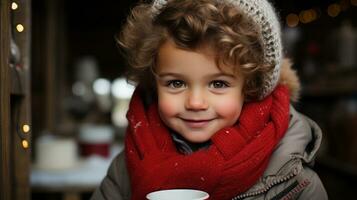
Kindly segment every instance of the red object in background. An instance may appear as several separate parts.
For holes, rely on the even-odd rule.
[[[312,42],[308,43],[307,47],[307,51],[309,55],[314,56],[318,55],[320,51],[320,48],[318,43],[314,41],[310,41]]]
[[[80,155],[85,157],[93,155],[98,155],[103,157],[108,158],[110,154],[110,145],[107,143],[92,144],[88,143],[81,143],[80,141],[79,145],[80,149]]]
[[[101,156],[105,158],[109,158],[111,145],[114,139],[114,131],[112,127],[107,125],[84,124],[80,128],[78,141],[80,149],[80,155],[84,157],[95,155]]]

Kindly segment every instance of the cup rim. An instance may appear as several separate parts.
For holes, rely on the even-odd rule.
[[[165,192],[173,192],[186,191],[197,192],[202,194],[202,197],[196,198],[193,200],[204,200],[209,198],[209,194],[206,192],[201,190],[195,189],[186,189],[182,188],[184,189],[167,189],[154,191],[147,194],[146,197],[148,199],[152,197],[152,195],[154,195]]]

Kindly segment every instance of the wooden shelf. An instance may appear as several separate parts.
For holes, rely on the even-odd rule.
[[[309,86],[303,87],[302,96],[303,97],[320,97],[337,96],[335,97],[342,96],[347,96],[356,95],[357,93],[357,84],[355,85],[352,84],[348,85],[342,85],[326,86],[320,87],[322,86]]]
[[[354,68],[349,68],[331,71],[322,74],[313,81],[303,86],[302,97],[311,97],[309,98],[318,97],[327,97],[325,96],[334,97],[342,97],[349,96],[357,94],[357,67],[352,67]]]

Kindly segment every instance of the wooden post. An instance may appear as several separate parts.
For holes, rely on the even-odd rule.
[[[2,0],[0,3],[0,93],[0,156],[1,163],[0,168],[0,200],[26,200],[30,199],[29,175],[30,157],[30,146],[24,149],[25,140],[29,146],[31,140],[30,131],[23,131],[23,125],[29,125],[29,130],[31,130],[30,109],[30,25],[31,1],[27,0],[20,0],[16,1]],[[16,63],[10,63],[10,47],[11,39],[13,39],[19,48],[20,54],[20,58]],[[16,26],[20,24],[24,27],[23,31],[17,31]],[[12,10],[11,6],[14,1],[18,7]]]
[[[0,3],[0,123],[0,158],[1,162],[0,169],[0,200],[11,200],[11,180],[10,175],[11,171],[10,162],[11,164],[10,151],[10,87],[10,79],[9,75],[10,71],[9,67],[10,37],[10,11],[9,7],[10,5],[8,0],[2,0]]]
[[[12,91],[11,98],[11,118],[12,150],[12,167],[14,171],[12,175],[13,183],[12,194],[14,195],[13,199],[20,200],[30,200],[30,178],[31,146],[31,108],[30,110],[31,102],[31,96],[30,87],[31,83],[30,78],[30,69],[31,56],[30,52],[31,42],[31,0],[16,0],[18,7],[16,10],[11,11],[12,23],[12,35],[15,42],[18,45],[20,53],[20,59],[19,66],[12,69],[15,73],[11,78],[12,85],[19,84],[20,92],[16,93]],[[16,26],[20,24],[25,28],[22,32],[17,31]],[[24,140],[28,142],[29,145],[26,149],[23,145]],[[22,127],[26,126],[30,127],[29,131],[24,131]]]

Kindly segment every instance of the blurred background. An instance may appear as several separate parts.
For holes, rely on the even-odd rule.
[[[120,30],[129,11],[138,1],[55,0],[51,1],[41,0],[1,0],[1,14],[0,95],[2,106],[0,111],[1,127],[1,192],[3,199],[62,199],[71,200],[88,199],[105,174],[111,159],[123,149],[123,139],[127,123],[125,115],[134,87],[126,83],[122,76],[126,61],[119,53],[114,37]],[[284,47],[284,54],[291,59],[301,79],[303,88],[301,98],[295,107],[318,123],[323,130],[324,140],[316,160],[315,169],[320,176],[331,199],[351,199],[357,197],[357,27],[357,0],[274,0],[273,2],[281,18]]]

